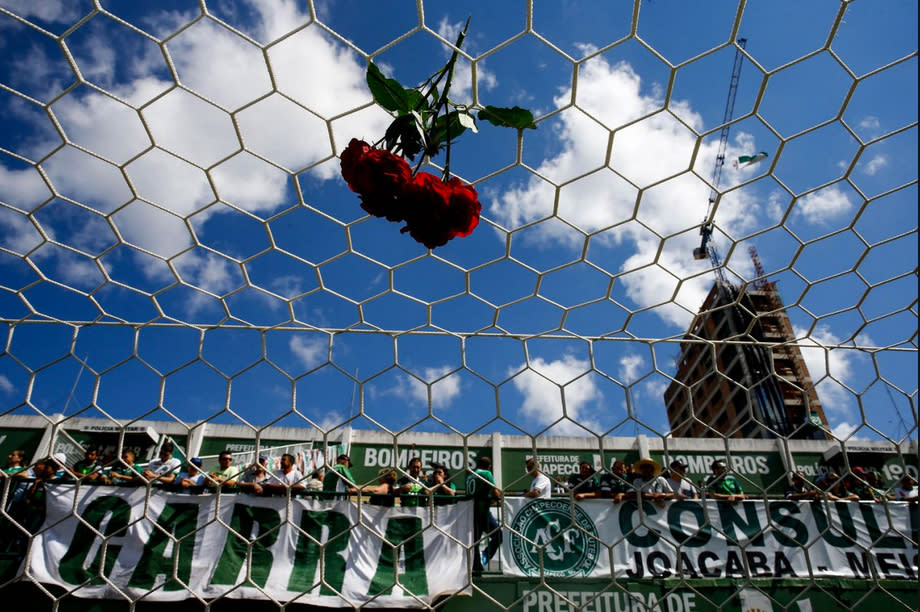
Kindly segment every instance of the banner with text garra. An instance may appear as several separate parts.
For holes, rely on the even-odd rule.
[[[871,577],[917,580],[917,505],[906,502],[778,501],[751,500],[738,503],[689,500],[668,502],[662,505],[629,501],[614,505],[611,500],[590,500],[572,503],[568,498],[536,500],[505,498],[506,526],[502,548],[503,573],[524,576],[579,577],[615,577],[626,579],[683,577],[688,579]]]
[[[34,537],[28,561],[33,580],[61,585],[82,598],[144,598],[148,601],[179,600],[194,597],[208,599],[222,596],[241,599],[269,599],[325,606],[425,607],[441,595],[468,592],[469,559],[466,550],[472,540],[472,510],[469,501],[431,508],[388,508],[341,500],[290,499],[241,495],[192,495],[159,491],[148,498],[146,488],[80,487],[61,485],[48,487],[46,519],[39,534]]]

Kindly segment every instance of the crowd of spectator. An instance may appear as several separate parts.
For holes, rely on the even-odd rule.
[[[167,439],[158,450],[158,456],[143,466],[138,465],[135,450],[123,448],[120,459],[109,465],[102,465],[97,448],[87,448],[80,460],[70,464],[62,452],[30,466],[23,450],[9,452],[2,476],[113,485],[147,485],[191,492],[218,489],[261,494],[311,493],[328,499],[340,496],[357,495],[369,497],[374,505],[414,507],[431,503],[441,505],[452,503],[457,495],[457,486],[446,465],[435,462],[429,464],[430,472],[426,475],[421,457],[411,458],[404,473],[392,468],[381,468],[376,482],[360,485],[352,474],[353,462],[348,454],[340,454],[334,463],[305,474],[298,468],[296,458],[290,454],[280,455],[277,470],[270,471],[271,459],[263,453],[250,465],[240,468],[230,450],[219,453],[217,467],[207,472],[203,471],[201,458],[193,457],[184,462],[175,455],[175,445]],[[619,460],[613,461],[609,470],[597,471],[589,461],[583,460],[569,477],[550,479],[542,470],[538,458],[526,458],[525,469],[531,480],[521,494],[527,498],[549,498],[555,493],[569,495],[576,501],[599,498],[611,499],[614,503],[640,499],[661,505],[670,500],[715,499],[735,503],[748,499],[738,478],[729,471],[724,460],[711,462],[711,475],[695,484],[687,476],[688,465],[679,459],[671,462],[666,470],[654,459],[643,457],[631,465]],[[833,471],[810,479],[802,472],[791,472],[785,498],[790,500],[883,501],[917,500],[917,482],[906,472],[894,486],[887,487],[876,470],[854,467],[843,476]],[[470,490],[470,476],[494,484],[490,462],[488,468],[478,467],[467,474],[466,495],[476,497]],[[21,487],[8,496],[11,500],[22,494]]]
[[[293,454],[281,454],[276,471],[270,470],[271,458],[263,454],[245,468],[234,464],[234,456],[229,450],[219,454],[217,467],[205,473],[202,459],[193,456],[184,462],[175,456],[175,446],[168,440],[159,448],[157,458],[140,467],[133,449],[123,448],[120,460],[106,466],[101,463],[96,448],[87,448],[82,459],[69,465],[66,456],[59,452],[30,466],[23,450],[11,451],[2,472],[6,494],[6,515],[15,518],[26,531],[6,520],[0,523],[0,547],[6,551],[23,549],[27,544],[27,533],[39,527],[43,512],[34,512],[35,507],[43,508],[47,482],[63,482],[110,485],[146,486],[190,493],[220,490],[265,495],[309,494],[324,499],[357,496],[370,506],[405,507],[452,504],[457,498],[457,486],[446,465],[434,462],[429,465],[430,473],[426,475],[421,457],[411,458],[403,475],[395,468],[380,468],[375,482],[360,485],[352,473],[353,464],[349,455],[339,454],[334,464],[303,474]],[[711,475],[695,484],[687,476],[688,465],[679,459],[671,462],[666,470],[652,458],[644,457],[630,465],[620,460],[613,461],[609,470],[596,470],[589,461],[582,461],[568,478],[549,479],[536,456],[525,461],[525,470],[530,479],[525,489],[519,492],[526,498],[547,499],[555,493],[570,496],[573,501],[608,499],[615,503],[644,500],[662,507],[674,500],[714,499],[736,504],[748,498],[740,483],[721,459],[711,462]],[[785,498],[791,500],[876,501],[917,501],[917,482],[907,473],[893,486],[887,488],[876,471],[855,467],[844,476],[830,471],[811,480],[802,472],[791,472]],[[465,493],[473,502],[474,547],[471,551],[474,575],[480,575],[497,553],[502,541],[502,529],[491,508],[502,500],[502,492],[496,485],[490,457],[479,457],[475,469],[465,472]]]

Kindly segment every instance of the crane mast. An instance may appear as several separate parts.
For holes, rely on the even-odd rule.
[[[707,212],[700,229],[701,239],[700,246],[693,251],[694,259],[701,260],[708,257],[717,276],[720,281],[726,281],[719,256],[716,250],[710,243],[714,225],[715,204],[719,194],[718,190],[724,163],[730,129],[730,122],[733,116],[736,97],[744,56],[742,52],[747,42],[745,38],[738,38],[727,99],[724,111],[718,151],[715,162],[711,182],[712,186],[709,198]]]

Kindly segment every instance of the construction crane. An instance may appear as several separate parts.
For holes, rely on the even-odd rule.
[[[726,280],[717,251],[710,243],[714,227],[715,204],[718,196],[718,192],[722,171],[724,165],[731,120],[733,115],[736,97],[744,56],[742,52],[747,42],[745,38],[738,38],[728,94],[723,117],[718,153],[716,158],[711,182],[712,186],[706,215],[700,228],[701,240],[700,246],[693,251],[694,259],[699,260],[709,258],[713,268],[719,280],[725,282]]]

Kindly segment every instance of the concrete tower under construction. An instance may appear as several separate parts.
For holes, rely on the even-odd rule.
[[[727,281],[718,278],[680,345],[676,375],[664,395],[672,435],[679,437],[703,437],[827,439],[829,430],[825,416],[775,283],[763,281],[747,286],[743,292]]]

